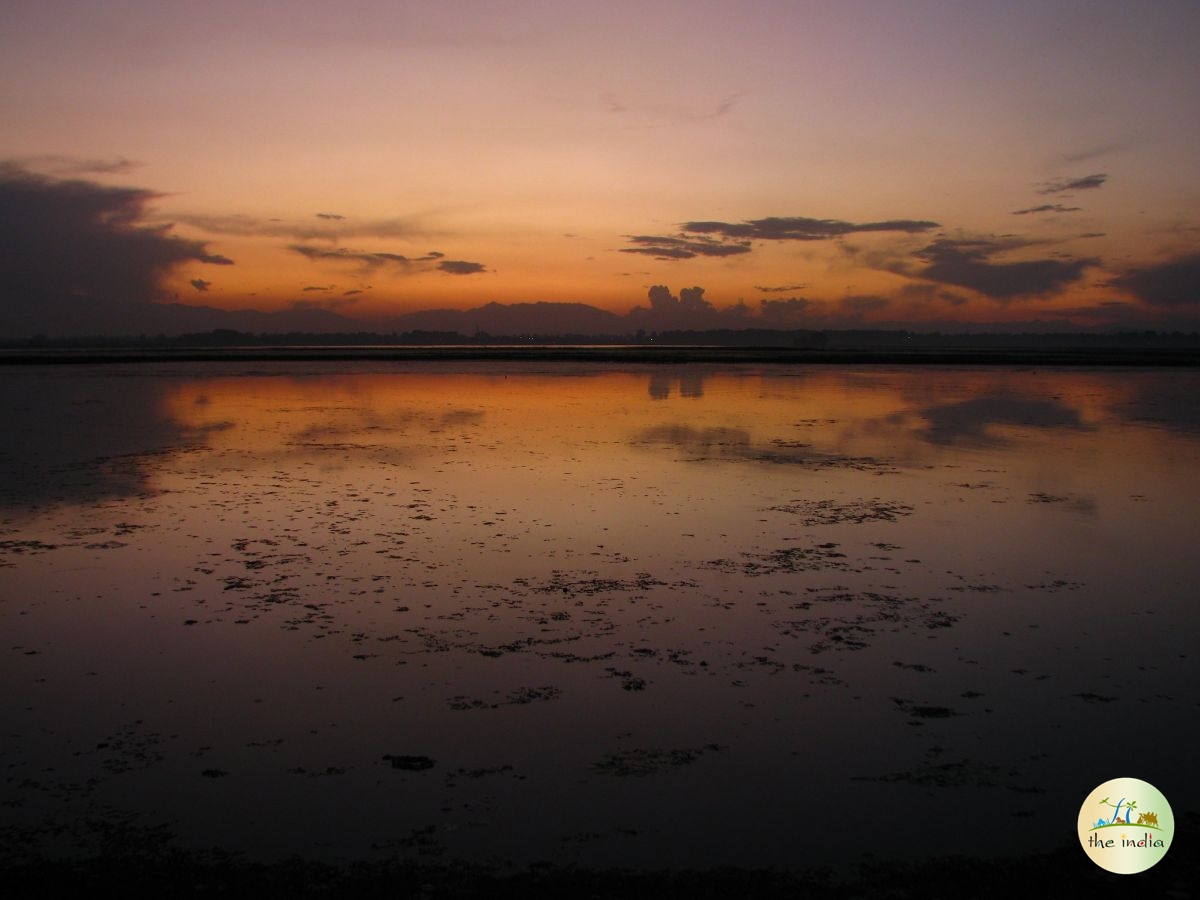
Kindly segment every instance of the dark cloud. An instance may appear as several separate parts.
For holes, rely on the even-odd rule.
[[[638,248],[629,248],[621,249],[620,252],[627,253],[650,255],[659,260],[678,260],[694,258],[697,254],[684,248],[674,247],[642,247]]]
[[[684,288],[680,290],[679,304],[681,309],[688,310],[709,310],[715,308],[703,296],[704,292],[704,288],[696,286],[697,287]]]
[[[678,298],[673,295],[668,287],[664,285],[654,285],[647,291],[651,310],[658,313],[680,311],[689,313],[715,310],[713,306],[703,297],[704,291],[702,287],[692,287],[682,289]]]
[[[168,225],[150,226],[143,223],[148,205],[160,195],[141,188],[107,186],[83,180],[64,180],[32,172],[14,163],[0,163],[0,318],[0,330],[21,333],[41,321],[57,331],[99,328],[114,309],[148,304],[162,298],[161,281],[181,264],[200,262],[232,264],[227,258],[209,253],[205,243],[173,236]]]
[[[217,265],[234,265],[234,261],[228,257],[218,254],[213,254],[203,253],[196,257],[202,262]]]
[[[468,275],[486,272],[486,268],[482,263],[458,260],[441,260],[436,267],[438,270],[448,274],[457,275]]]
[[[332,261],[356,263],[368,269],[376,269],[388,263],[408,263],[408,258],[396,254],[358,251],[345,248],[328,248],[299,244],[291,244],[288,249],[313,261]]]
[[[374,270],[387,265],[403,268],[410,268],[441,259],[444,254],[433,252],[421,257],[410,257],[400,254],[377,251],[363,251],[338,247],[330,248],[301,244],[292,244],[287,248],[313,261],[332,261],[353,263],[367,270]]]
[[[364,292],[362,289],[354,289],[343,292],[343,297],[350,297],[355,296]]]
[[[323,292],[332,290],[336,286],[334,285],[322,286],[312,285],[310,286],[306,286],[302,288],[302,292]]]
[[[278,237],[302,241],[319,240],[334,242],[346,237],[369,237],[384,238],[409,237],[421,231],[412,221],[405,219],[390,219],[369,221],[349,220],[345,216],[329,213],[318,213],[313,217],[321,221],[315,223],[311,220],[287,220],[276,218],[262,218],[239,214],[229,215],[188,214],[177,217],[177,222],[210,234],[245,236]]]
[[[703,237],[672,236],[632,235],[627,237],[629,241],[640,246],[629,248],[624,248],[619,252],[649,255],[661,260],[677,260],[693,258],[697,256],[723,257],[748,253],[752,250],[748,241],[727,242]]]
[[[1107,236],[1106,233],[1100,232],[1090,232],[1086,233],[1083,233],[1078,236],[1081,238],[1099,238]]]
[[[1061,178],[1042,183],[1037,192],[1044,195],[1054,194],[1080,190],[1100,188],[1107,180],[1109,175],[1102,173],[1098,173],[1078,178]]]
[[[385,266],[398,270],[416,273],[435,270],[454,275],[468,275],[488,271],[482,263],[455,260],[446,260],[443,253],[434,251],[420,257],[410,257],[400,254],[376,251],[372,252],[343,248],[328,248],[302,244],[291,244],[289,249],[313,261],[331,261],[355,264],[365,271],[373,271]]]
[[[683,288],[677,298],[665,285],[653,285],[648,290],[649,307],[639,306],[633,308],[625,317],[631,327],[661,330],[688,329],[745,328],[750,311],[743,303],[723,309],[716,308],[704,296],[704,288],[698,286]]]
[[[328,297],[295,299],[290,302],[288,309],[294,312],[316,311],[321,312],[330,312],[351,305],[355,302],[352,298],[342,296]]]
[[[624,249],[620,252],[648,255],[660,260],[684,260],[698,256],[723,257],[751,253],[753,240],[788,241],[812,241],[829,240],[853,233],[882,232],[923,233],[940,226],[936,222],[913,220],[893,220],[865,223],[855,223],[799,217],[770,217],[734,223],[717,221],[691,221],[683,223],[677,235],[628,235],[629,242],[639,246]],[[777,288],[758,288],[765,292],[776,291],[785,292],[802,286],[789,286]]]
[[[342,233],[324,225],[315,225],[310,222],[298,223],[285,222],[279,219],[262,219],[250,216],[236,215],[215,216],[211,215],[183,215],[176,218],[180,223],[210,234],[242,236],[284,237],[302,240],[335,240]]]
[[[1111,300],[1100,302],[1094,305],[1078,307],[1058,307],[1043,311],[1045,315],[1072,322],[1083,321],[1090,328],[1140,330],[1152,327],[1152,323],[1147,320],[1144,307],[1137,303]]]
[[[189,283],[193,286],[194,289],[200,292],[205,292],[213,283],[200,278],[194,278],[196,279],[191,279]]]
[[[678,303],[678,298],[672,294],[669,288],[664,285],[655,285],[650,288],[648,292],[648,298],[650,302],[650,308],[653,310],[660,310],[677,307]]]
[[[903,301],[919,303],[942,302],[955,307],[967,304],[970,299],[966,296],[933,284],[913,282],[900,287],[897,292],[897,298]]]
[[[1200,252],[1154,265],[1130,269],[1111,281],[1112,285],[1123,289],[1148,305],[1159,307],[1177,307],[1200,306]]]
[[[996,300],[1007,302],[1013,299],[1042,296],[1053,293],[1080,279],[1087,268],[1097,264],[1095,259],[1064,260],[1046,259],[1012,262],[993,262],[991,258],[996,254],[1022,246],[1020,242],[1009,240],[962,240],[940,239],[913,255],[927,264],[923,269],[903,272],[926,280],[969,288]]]
[[[766,325],[777,327],[797,326],[807,319],[813,302],[806,298],[798,297],[779,299],[764,299],[760,301],[760,317]]]
[[[869,312],[885,308],[890,305],[891,299],[875,296],[847,296],[840,301],[840,305],[845,309],[855,313]]]
[[[44,155],[24,157],[13,160],[13,164],[25,170],[58,177],[76,177],[88,175],[102,175],[125,174],[140,168],[143,164],[120,157],[109,159],[85,158],[48,154]]]
[[[684,223],[682,227],[683,231],[692,234],[717,234],[726,238],[749,240],[792,240],[807,241],[826,240],[853,233],[884,232],[922,233],[940,227],[937,222],[912,220],[893,220],[858,224],[836,220],[801,217],[770,217],[733,223],[714,221],[695,221]]]
[[[678,298],[674,297],[670,292],[669,288],[663,285],[656,285],[649,288],[648,295],[652,309],[659,310],[677,309],[688,312],[709,311],[714,309],[711,303],[704,299],[704,288],[697,286],[682,289]]]
[[[764,293],[784,293],[804,289],[808,286],[805,284],[793,284],[795,285],[775,286],[755,286],[755,290]]]
[[[1128,142],[1115,142],[1082,149],[1082,150],[1059,157],[1062,164],[1072,165],[1089,161],[1107,155],[1125,151],[1133,145]]]
[[[1014,215],[1025,215],[1051,212],[1058,213],[1064,213],[1077,211],[1081,211],[1081,207],[1068,207],[1057,204],[1045,204],[1039,206],[1018,210],[1013,212]]]

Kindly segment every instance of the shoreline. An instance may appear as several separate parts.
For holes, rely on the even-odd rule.
[[[137,348],[23,349],[0,349],[0,366],[208,362],[411,362],[513,361],[518,362],[575,362],[679,365],[693,363],[799,365],[880,365],[1106,367],[1200,367],[1200,350],[1147,348],[1061,348],[859,349],[803,349],[760,347],[635,346],[376,346],[364,347],[266,346],[246,348],[219,347],[141,350]]]

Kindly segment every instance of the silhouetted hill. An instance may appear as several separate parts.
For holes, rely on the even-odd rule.
[[[425,310],[401,315],[388,323],[397,331],[425,330],[434,331],[452,331],[471,336],[480,331],[499,336],[577,334],[601,336],[615,336],[632,331],[623,316],[582,303],[561,302],[538,302],[503,304],[492,302],[482,306],[466,310],[444,309]]]
[[[105,303],[92,305],[81,303],[69,308],[52,306],[41,309],[9,308],[0,310],[0,336],[11,339],[45,335],[55,339],[115,335],[115,323],[136,323],[136,334],[169,336],[222,329],[256,333],[357,331],[363,327],[362,323],[321,308],[305,307],[269,312],[252,309],[232,310],[183,304],[130,303],[126,304]],[[122,325],[125,334],[129,334],[128,325]]]

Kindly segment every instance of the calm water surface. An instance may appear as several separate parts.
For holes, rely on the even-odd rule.
[[[1136,776],[1157,785],[1180,809],[1195,808],[1197,512],[1200,490],[1200,376],[1196,372],[482,364],[271,364],[16,368],[0,371],[0,612],[1,842],[10,858],[95,852],[115,838],[276,858],[550,861],[607,866],[806,866],[876,855],[1024,852],[1070,837],[1082,796],[1109,777]]]

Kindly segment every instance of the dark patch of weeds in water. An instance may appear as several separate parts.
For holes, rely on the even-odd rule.
[[[435,762],[431,757],[420,755],[397,755],[385,754],[382,759],[389,762],[393,769],[408,771],[423,771],[435,767]]]
[[[817,500],[801,499],[766,508],[769,511],[782,512],[798,517],[800,526],[811,527],[824,525],[857,524],[874,521],[894,522],[913,513],[913,507],[900,503],[873,498],[869,500],[861,500],[842,503],[829,499]]]
[[[634,749],[610,752],[603,759],[592,766],[593,771],[604,775],[624,777],[643,777],[693,763],[707,752],[718,752],[724,749],[720,744],[709,744],[702,747],[686,749]]]

